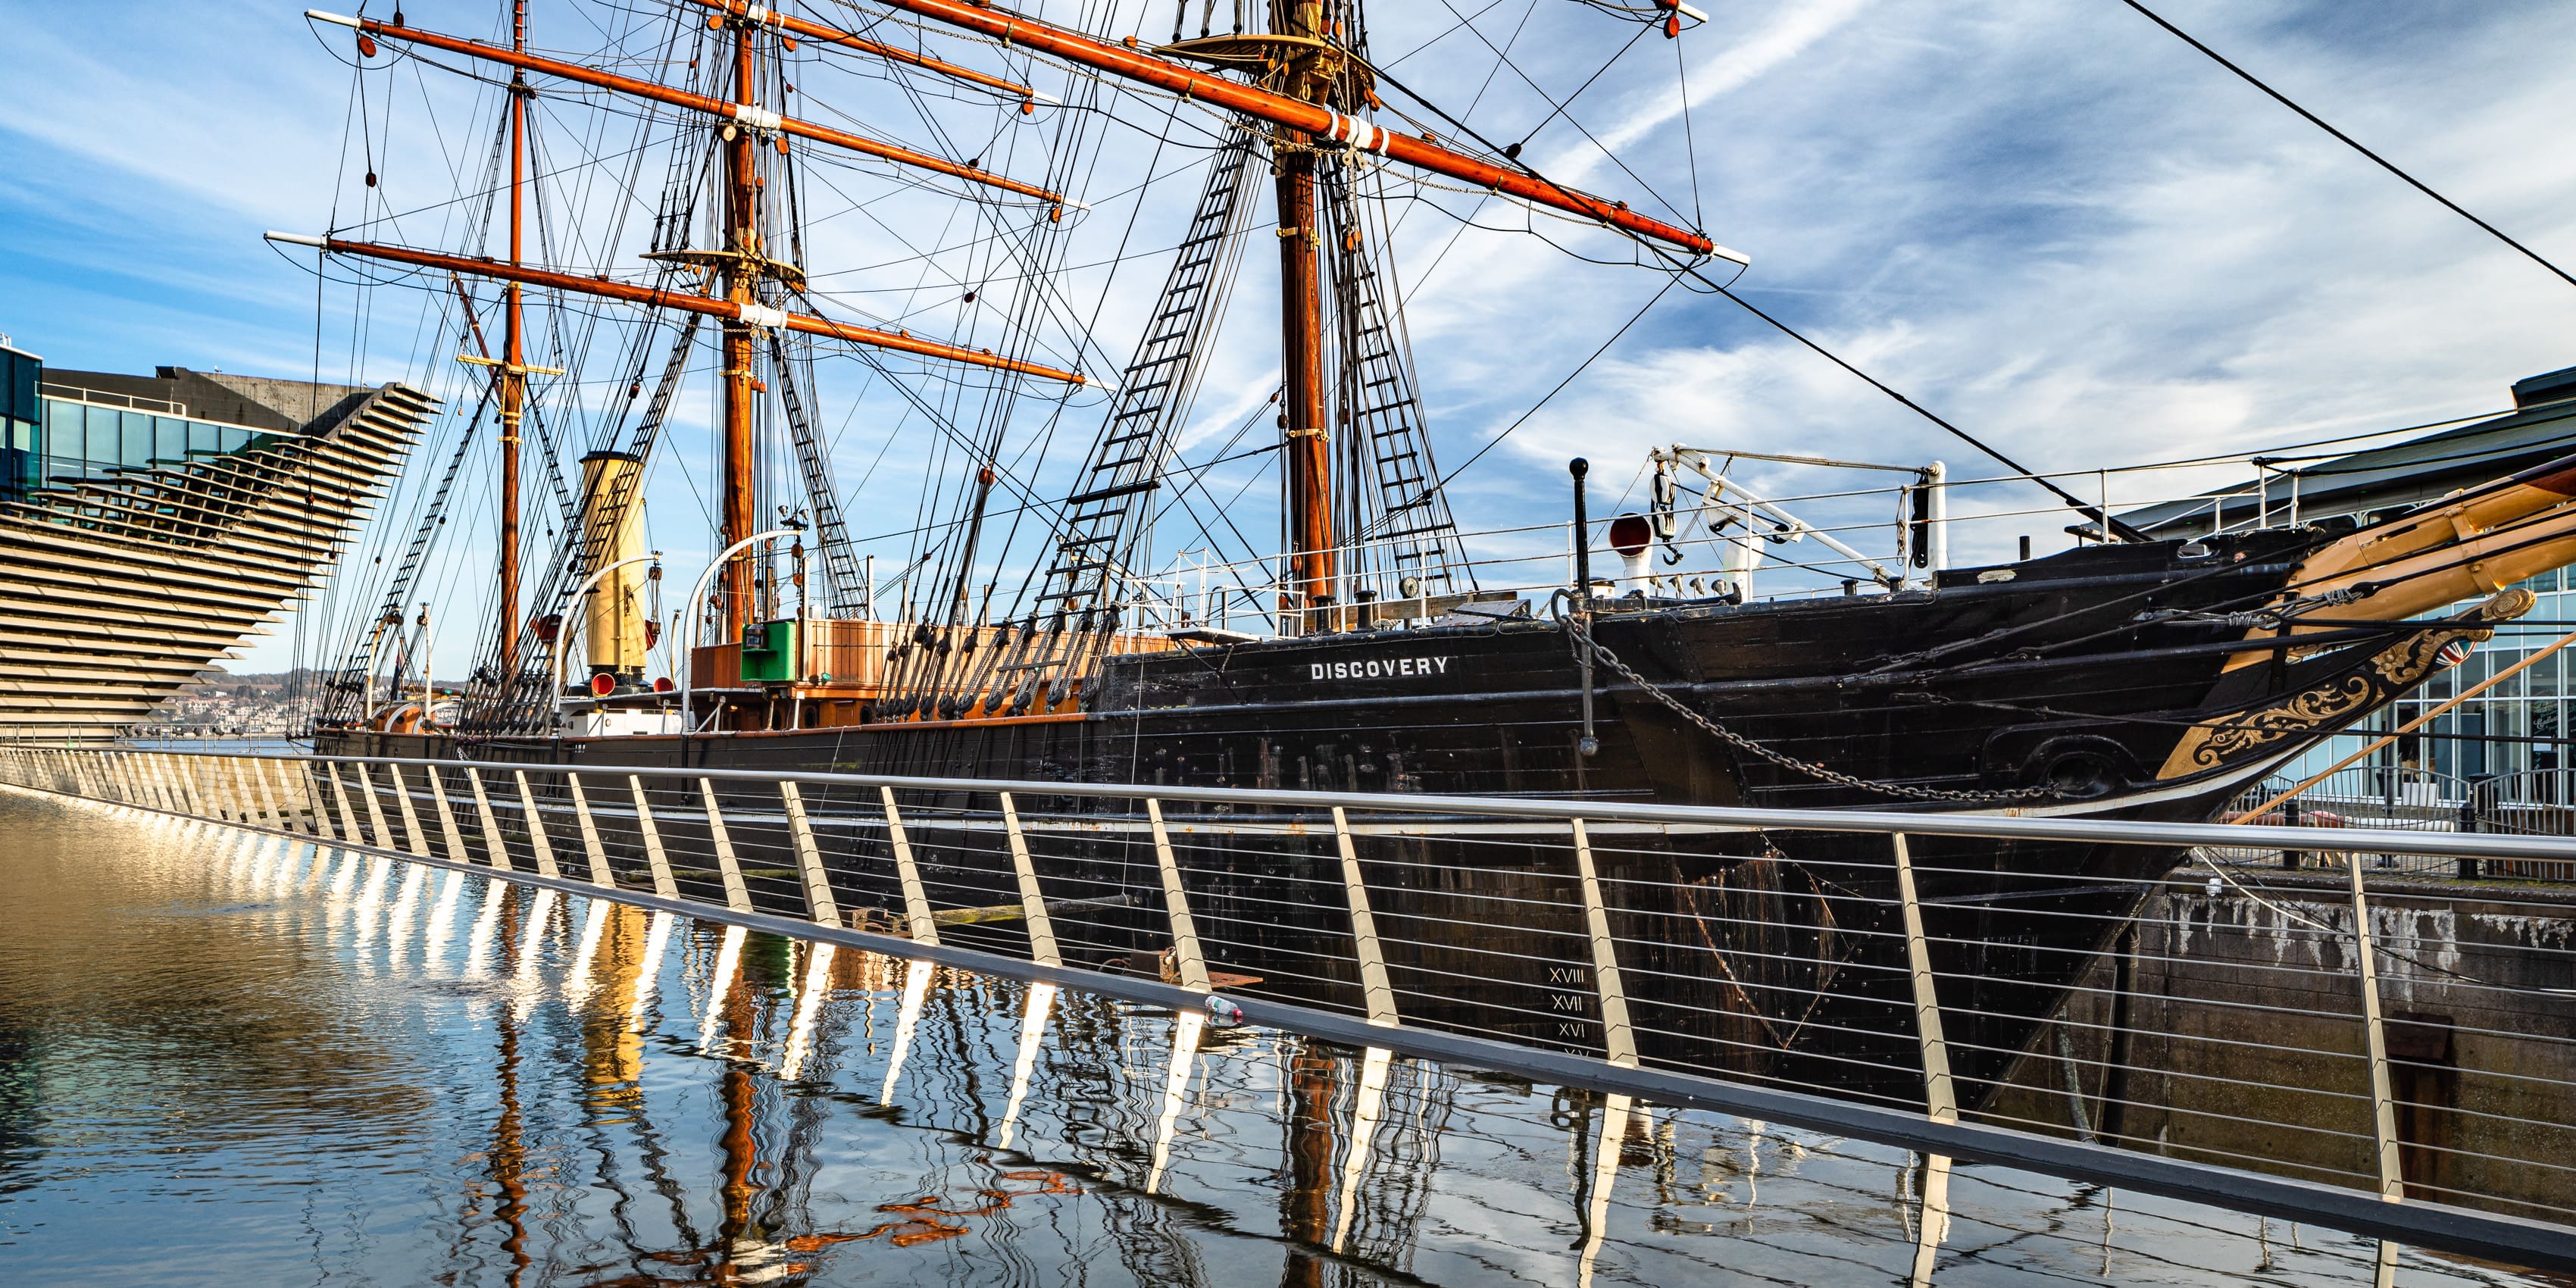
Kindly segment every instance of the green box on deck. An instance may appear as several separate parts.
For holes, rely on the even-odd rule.
[[[798,652],[797,623],[793,618],[750,625],[746,628],[741,650],[740,677],[744,683],[794,681],[800,677],[796,674]]]

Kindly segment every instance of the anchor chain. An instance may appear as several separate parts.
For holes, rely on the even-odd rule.
[[[1605,665],[1698,728],[1730,746],[1778,766],[1835,785],[1913,800],[1971,803],[1997,803],[2055,798],[2055,790],[2044,786],[1995,791],[1966,791],[1925,788],[1866,779],[1793,757],[1722,726],[1648,680],[1591,636],[1585,614],[1572,614],[1566,620],[1575,638]]]

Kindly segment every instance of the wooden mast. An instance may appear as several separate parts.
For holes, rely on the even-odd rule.
[[[753,433],[754,364],[757,352],[756,331],[739,313],[740,306],[755,304],[760,265],[767,262],[758,236],[756,155],[753,131],[729,122],[718,131],[725,144],[726,194],[724,256],[719,259],[725,296],[739,310],[722,328],[722,443],[721,546],[727,548],[758,531]],[[756,555],[745,551],[724,572],[719,642],[740,639],[756,608],[752,598]],[[731,20],[737,115],[747,118],[756,108],[754,24]]]
[[[504,354],[500,372],[500,454],[497,612],[499,629],[499,656],[508,666],[516,666],[519,630],[519,583],[521,434],[526,388],[524,358],[522,285],[516,281],[505,283]],[[522,263],[527,87],[524,72],[514,72],[509,94],[510,173],[508,203],[508,256],[513,267]],[[513,50],[524,52],[527,14],[526,0],[513,0]]]
[[[1336,569],[1323,365],[1320,233],[1313,135],[1303,130],[1283,125],[1276,130],[1274,147],[1281,277],[1285,505],[1289,531],[1289,609],[1297,612],[1301,632],[1321,625],[1313,610],[1332,603]],[[1287,65],[1285,89],[1299,100],[1324,102],[1333,84],[1337,63],[1302,56]],[[1313,40],[1325,39],[1321,4],[1313,0],[1273,0],[1273,33]]]

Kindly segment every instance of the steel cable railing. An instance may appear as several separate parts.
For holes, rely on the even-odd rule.
[[[2342,856],[2343,874],[2247,865],[2199,847],[2312,847],[2314,831],[1970,814],[1834,812],[578,765],[262,755],[18,744],[0,748],[0,776],[17,785],[493,873],[540,886],[727,916],[865,930],[1000,960],[1123,975],[1360,1018],[1382,1033],[1451,1033],[1506,1043],[1538,1060],[1572,1054],[1606,1077],[1656,1070],[1835,1096],[1845,1101],[2349,1186],[2418,1201],[2576,1225],[2576,1042],[2562,1000],[2576,973],[2576,904],[2517,886],[2459,887],[2451,902],[2364,887],[2365,860]],[[2563,841],[2486,831],[2373,835],[2434,865],[2564,861]],[[427,916],[421,881],[350,861],[330,872],[327,887],[398,882],[397,916]]]

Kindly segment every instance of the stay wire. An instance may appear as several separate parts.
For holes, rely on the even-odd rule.
[[[1694,264],[1676,262],[1668,251],[1623,230],[1635,242],[1666,261],[1678,282],[1683,275],[1694,278],[1767,324],[2018,474],[2026,475],[2076,511],[2129,541],[2146,542],[2146,536],[2046,479],[1866,372],[1734,293],[1730,284],[1719,284]],[[1381,70],[1377,78],[1420,104],[1497,156],[1504,155],[1499,147],[1426,97]],[[1524,173],[1562,192],[1571,192],[1513,157]]]
[[[2576,286],[2575,276],[2440,193],[2293,100],[2136,0],[2121,0],[2126,5],[2222,67],[2286,107],[2375,164],[2563,280]]]

